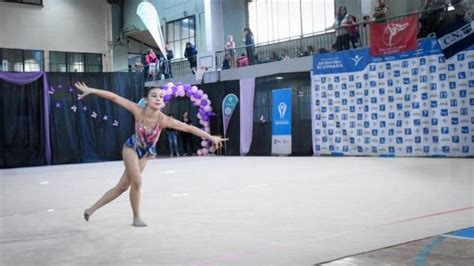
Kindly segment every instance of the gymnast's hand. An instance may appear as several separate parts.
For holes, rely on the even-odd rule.
[[[87,86],[85,83],[81,82],[78,82],[74,83],[74,85],[76,88],[82,92],[82,94],[78,95],[78,99],[80,100],[84,98],[88,95],[92,93],[94,89]]]
[[[219,149],[223,146],[222,142],[224,141],[226,141],[229,139],[227,138],[222,138],[219,136],[212,136],[208,139],[211,141],[212,141],[213,145],[217,151]]]

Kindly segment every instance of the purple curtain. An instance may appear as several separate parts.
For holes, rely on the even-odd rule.
[[[24,85],[32,82],[42,77],[43,79],[43,90],[44,112],[44,122],[45,144],[45,152],[47,163],[51,165],[51,147],[50,142],[49,119],[49,96],[48,91],[49,87],[48,86],[47,77],[45,72],[21,72],[17,73],[13,72],[0,72],[0,79],[13,84],[18,85]]]
[[[240,143],[240,155],[246,155],[249,151],[252,140],[253,126],[253,113],[255,86],[255,77],[250,79],[244,79],[240,80]]]

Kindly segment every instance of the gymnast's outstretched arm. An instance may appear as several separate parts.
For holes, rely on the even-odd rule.
[[[93,88],[88,87],[85,83],[81,82],[75,82],[75,87],[83,93],[79,95],[79,99],[84,99],[88,94],[93,94],[111,101],[123,107],[132,113],[136,117],[140,115],[141,109],[137,104],[112,92],[104,90]]]

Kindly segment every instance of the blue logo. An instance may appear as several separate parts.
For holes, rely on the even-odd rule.
[[[378,76],[379,79],[383,79],[384,77],[384,72],[380,72],[379,71]]]
[[[380,121],[380,126],[381,128],[385,128],[386,126],[386,122],[384,121]]]
[[[429,71],[431,73],[435,73],[436,71],[436,66],[430,66]]]
[[[474,98],[471,98],[470,101],[470,105],[473,106],[474,106]]]
[[[397,110],[402,110],[403,108],[403,104],[399,103],[397,105]]]
[[[381,111],[385,111],[386,110],[386,106],[383,104],[382,103],[379,107],[380,112]]]
[[[439,64],[440,63],[444,63],[445,61],[445,57],[443,56],[439,56],[438,59]]]
[[[337,143],[341,143],[341,137],[335,137],[335,142]]]
[[[370,81],[370,86],[372,87],[376,87],[377,86],[377,82],[375,81]]]
[[[333,90],[333,85],[331,84],[328,85],[328,90]]]
[[[379,140],[380,145],[381,144],[385,144],[386,139],[383,137],[382,136]]]
[[[391,64],[390,63],[386,63],[386,69],[389,70],[391,69]]]
[[[334,130],[332,129],[328,129],[328,135],[332,136],[334,134]]]
[[[334,114],[329,114],[328,116],[328,120],[334,120]]]
[[[399,70],[395,70],[394,73],[394,77],[400,77],[400,71]]]
[[[378,130],[377,129],[373,129],[372,132],[372,136],[378,136]]]
[[[357,82],[356,84],[356,88],[358,88],[358,89],[362,88],[362,83],[361,82]],[[372,83],[372,82],[371,81],[371,83]]]
[[[422,116],[424,117],[428,117],[429,115],[429,111],[427,110],[422,110]]]
[[[462,146],[462,153],[469,153],[469,146]]]
[[[410,82],[410,78],[404,78],[403,80],[403,84],[410,84],[411,80]]]
[[[354,122],[350,122],[350,128],[355,128],[356,123]]]
[[[457,60],[460,61],[464,61],[465,59],[465,54],[463,53],[459,53],[457,56]]]
[[[335,93],[335,97],[338,98],[340,97],[340,94],[337,90]]]
[[[393,146],[389,146],[388,149],[389,153],[395,153],[395,147]]]
[[[372,121],[373,120],[377,120],[378,118],[378,114],[376,113],[372,113],[371,116]]]
[[[448,97],[448,93],[445,91],[441,91],[440,94],[440,98],[442,98],[443,99]]]
[[[390,103],[394,102],[394,97],[392,96],[388,96],[388,102]]]
[[[376,69],[376,65],[372,64],[370,66],[370,71],[375,71]]]
[[[412,146],[407,146],[406,149],[407,154],[408,153],[412,153],[413,151],[413,150]]]
[[[347,105],[347,99],[342,99],[342,105]]]
[[[372,146],[371,149],[372,153],[377,153],[377,147],[376,146]]]
[[[469,63],[469,69],[474,69],[474,61],[470,62]]]
[[[411,135],[412,133],[411,129],[409,128],[405,128],[404,133],[406,135]]]
[[[451,89],[455,89],[456,87],[456,82],[449,82],[449,88]]]
[[[458,74],[458,78],[461,79],[466,79],[466,72],[459,72]]]
[[[455,64],[448,64],[448,70],[450,71],[454,71],[455,69]]]
[[[350,137],[349,141],[350,141],[351,144],[354,144],[355,142],[355,138],[354,137]]]
[[[468,134],[469,132],[469,127],[465,126],[461,128],[462,134]]]
[[[441,127],[441,134],[445,134],[443,135],[449,134],[449,128],[447,127]]]
[[[400,87],[396,87],[395,90],[396,94],[401,94],[402,92],[402,88]]]
[[[377,97],[371,97],[371,103],[377,103]]]
[[[339,76],[335,76],[334,79],[335,82],[339,82],[340,81],[340,77]]]
[[[468,114],[468,108],[461,108],[460,113],[460,115],[464,115],[463,116]]]
[[[433,83],[431,83],[430,86],[430,90],[434,91],[437,90],[437,84]]]
[[[364,144],[369,144],[370,142],[370,137],[365,137],[364,140]]]
[[[430,130],[428,130],[430,129],[426,127],[424,128],[423,129],[423,134],[425,135],[429,135]]]
[[[369,74],[364,74],[364,80],[368,80],[369,78]]]
[[[355,111],[355,106],[350,106],[350,112],[354,113],[356,110]]]
[[[322,123],[322,127],[325,128],[326,128],[327,124],[324,120]]]
[[[459,141],[459,136],[452,136],[452,143],[459,143],[460,139]]]
[[[363,147],[359,146],[357,146],[357,150],[359,153],[363,152]]]
[[[350,97],[354,97],[355,95],[355,91],[349,91],[349,93]]]
[[[325,83],[326,82],[326,78],[325,77],[321,77],[321,83]]]
[[[349,81],[354,81],[354,75],[349,75]]]
[[[364,96],[368,96],[369,95],[369,91],[368,90],[364,90]]]
[[[450,105],[451,107],[455,107],[459,104],[457,104],[457,100],[454,99],[450,101]]]
[[[411,96],[408,94],[407,93],[404,97],[405,102],[406,101],[410,101]]]
[[[367,121],[365,121],[364,124],[364,128],[369,128],[370,127],[370,123]]]
[[[359,105],[363,104],[363,99],[361,98],[357,98],[357,104],[359,104]]]
[[[397,128],[398,127],[402,127],[403,125],[402,120],[397,120],[396,123]]]
[[[321,130],[320,129],[316,129],[315,132],[316,135],[320,135],[321,134]]]
[[[459,92],[459,96],[463,98],[467,96],[467,91],[465,90],[460,90]]]
[[[408,61],[402,61],[402,67],[405,68],[409,66],[409,65]]]
[[[395,117],[395,113],[394,112],[390,112],[389,115],[389,119],[394,119]]]
[[[388,135],[391,136],[393,136],[395,134],[395,130],[393,129],[389,129],[388,131]]]
[[[414,119],[414,125],[416,126],[420,126],[421,124],[421,120],[419,119]]]
[[[432,142],[434,143],[438,143],[439,141],[439,137],[437,136],[432,136]]]
[[[320,145],[316,145],[316,147],[315,145],[316,151],[320,151],[321,150],[321,146]]]
[[[436,101],[431,101],[430,104],[431,107],[434,108],[438,106],[438,102]]]
[[[323,136],[322,138],[322,142],[325,143],[327,143],[328,139],[326,136]]]
[[[449,153],[450,151],[450,147],[448,146],[442,146],[442,151],[445,153]]]
[[[411,72],[413,76],[414,75],[418,75],[418,68],[413,68]]]
[[[321,111],[322,113],[326,113],[327,111],[327,107],[323,106],[322,108],[321,106]]]
[[[438,125],[438,119],[436,118],[432,118],[431,121],[431,125]]]
[[[474,80],[469,80],[469,86],[470,88],[474,88]]]
[[[421,94],[422,100],[424,100],[428,99],[428,93],[423,93]]]
[[[446,74],[439,74],[439,80],[441,81],[445,81],[447,79]]]
[[[357,113],[357,118],[358,120],[362,120],[363,119],[363,115],[359,113],[358,115]]]
[[[448,116],[449,112],[448,114],[448,109],[441,109],[440,112],[441,116]]]
[[[403,138],[401,137],[396,137],[396,143],[399,144],[403,144]]]
[[[426,65],[426,59],[424,58],[420,58],[420,65]]]
[[[425,153],[429,153],[430,149],[430,146],[424,146],[423,149],[424,154]]]
[[[388,87],[389,86],[393,86],[393,81],[394,80],[391,79],[387,80]]]
[[[384,95],[385,93],[385,89],[384,88],[380,88],[379,91],[379,95]]]
[[[424,76],[420,76],[420,82],[423,82],[424,83],[428,81],[428,79],[426,75],[422,75]]]
[[[417,136],[416,138],[415,136],[415,143],[419,144],[420,142],[421,144],[421,137]]]
[[[345,83],[344,82],[341,86],[342,91],[343,90],[347,90],[347,84]]]
[[[407,118],[409,118],[411,114],[410,111],[405,111],[404,113],[404,117]]]
[[[458,125],[459,123],[459,119],[456,117],[452,117],[451,120],[451,124],[454,125]]]

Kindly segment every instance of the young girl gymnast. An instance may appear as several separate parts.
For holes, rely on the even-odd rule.
[[[193,134],[204,139],[209,139],[217,149],[221,147],[223,141],[228,140],[217,136],[213,136],[198,128],[184,123],[163,114],[160,110],[164,105],[163,97],[165,92],[159,88],[153,87],[146,92],[145,101],[145,107],[139,107],[139,105],[116,94],[108,91],[92,88],[81,82],[75,82],[75,87],[83,93],[78,96],[81,99],[91,94],[107,99],[123,107],[132,113],[135,119],[135,134],[126,140],[123,146],[122,153],[125,169],[118,184],[108,191],[95,203],[84,211],[84,218],[87,222],[95,211],[118,197],[130,187],[130,200],[133,213],[133,221],[132,225],[138,227],[143,227],[148,226],[141,220],[140,209],[140,191],[142,183],[142,178],[141,174],[148,160],[156,156],[156,144],[161,132],[165,128],[172,128],[181,131]]]

